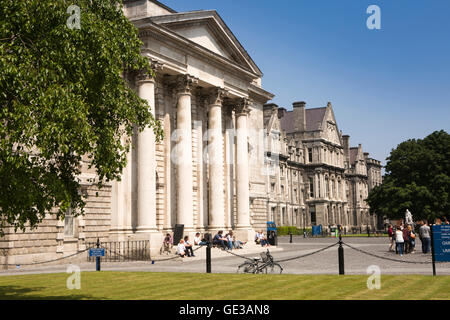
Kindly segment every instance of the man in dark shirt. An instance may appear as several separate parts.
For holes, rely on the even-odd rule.
[[[224,250],[228,250],[227,239],[223,237],[223,232],[221,229],[215,236],[213,240],[213,244],[216,245],[220,245]]]

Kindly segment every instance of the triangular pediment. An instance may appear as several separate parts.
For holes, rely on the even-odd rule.
[[[271,132],[272,131],[281,132],[281,127],[280,122],[278,118],[277,113],[274,113],[271,118],[270,127],[269,127]]]
[[[152,22],[165,27],[177,34],[218,55],[229,60],[242,67],[259,75],[263,75],[260,70],[218,14],[213,10],[198,11],[181,13],[152,17]]]

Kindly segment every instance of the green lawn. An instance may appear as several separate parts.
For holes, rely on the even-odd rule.
[[[450,276],[440,276],[436,277],[412,275],[393,276],[387,275],[381,277],[381,290],[368,290],[366,284],[367,276],[307,275],[259,275],[213,274],[162,273],[131,272],[85,272],[81,274],[81,290],[67,290],[66,283],[69,274],[49,274],[6,276],[0,276],[0,299],[108,299],[191,300],[287,300],[310,299],[318,300],[327,299],[411,299],[418,300],[441,299],[450,299]]]

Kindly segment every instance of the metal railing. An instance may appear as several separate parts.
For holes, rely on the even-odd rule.
[[[102,261],[107,262],[138,261],[150,261],[150,245],[149,240],[135,240],[133,241],[102,242],[100,242],[100,247],[105,249],[105,255],[102,259]],[[86,244],[89,247],[96,247],[96,242],[90,242]],[[95,257],[88,257],[87,258],[89,262],[95,261]]]

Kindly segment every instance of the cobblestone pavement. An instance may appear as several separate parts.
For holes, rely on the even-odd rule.
[[[406,263],[387,260],[364,254],[344,245],[345,274],[365,274],[368,267],[372,265],[378,266],[383,274],[432,274],[431,255],[421,253],[421,242],[417,240],[416,253],[400,256],[388,251],[388,238],[349,237],[343,239],[344,242],[360,250],[389,259],[401,260],[414,263]],[[102,271],[139,271],[162,272],[185,272],[204,273],[206,269],[205,256],[205,247],[196,252],[196,258],[175,259],[167,261],[145,262],[102,263]],[[321,252],[299,259],[279,263],[284,267],[283,273],[290,274],[338,274],[338,245]],[[312,238],[294,237],[292,245],[287,237],[280,237],[278,248],[270,248],[275,260],[284,260],[313,252],[338,242],[336,238]],[[246,260],[217,249],[212,249],[212,273],[235,273],[238,266]],[[63,265],[5,270],[0,271],[0,275],[40,273],[65,272],[67,265]],[[232,251],[250,258],[258,256],[264,249],[254,246],[249,249]],[[438,275],[450,275],[450,263],[437,263],[436,267]],[[95,263],[77,263],[83,271],[95,271]],[[161,256],[154,259],[164,259],[168,256]]]

